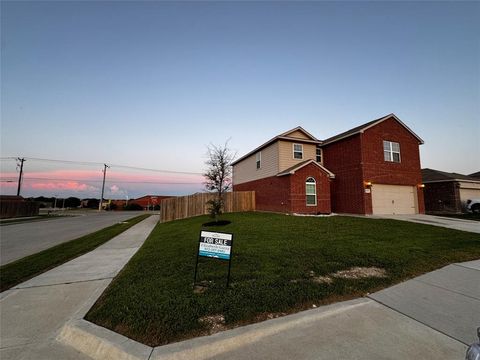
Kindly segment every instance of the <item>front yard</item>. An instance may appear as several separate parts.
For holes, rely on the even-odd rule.
[[[296,217],[277,214],[257,213],[224,214],[223,219],[233,221],[229,225],[208,230],[234,233],[230,288],[225,289],[228,262],[200,257],[197,281],[203,285],[194,292],[192,287],[199,233],[203,223],[211,220],[205,216],[159,224],[142,247],[113,282],[86,316],[88,320],[151,346],[156,346],[248,323],[260,321],[319,305],[357,297],[454,262],[466,261],[480,258],[480,236],[476,234],[402,221],[347,217]]]

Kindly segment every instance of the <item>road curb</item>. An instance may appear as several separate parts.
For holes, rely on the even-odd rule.
[[[59,342],[72,347],[94,359],[145,360],[184,360],[191,359],[200,360],[231,351],[264,338],[292,328],[296,326],[310,323],[325,317],[331,316],[350,309],[372,303],[371,299],[361,298],[338,303],[332,304],[286,316],[217,333],[213,335],[201,337],[153,348],[142,344],[112,331],[89,322],[83,319],[76,319],[65,325],[57,338]]]
[[[73,348],[94,359],[117,360],[148,360],[152,352],[153,348],[147,346],[134,341],[112,331],[107,330],[85,320],[81,319],[67,324],[63,327],[57,339],[60,342]]]

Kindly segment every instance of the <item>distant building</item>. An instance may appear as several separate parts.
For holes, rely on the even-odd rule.
[[[139,205],[146,210],[153,210],[157,205],[159,206],[160,205],[160,201],[164,199],[170,198],[173,196],[152,195],[145,195],[145,196],[135,199],[130,200],[129,203],[135,203]]]

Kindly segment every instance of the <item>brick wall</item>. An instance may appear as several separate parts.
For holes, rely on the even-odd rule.
[[[274,176],[232,186],[234,191],[255,191],[256,209],[263,211],[271,211],[289,213],[301,213],[306,214],[331,213],[330,180],[324,172],[315,165],[311,164],[299,170],[295,174],[278,177]],[[316,179],[317,199],[317,206],[306,206],[306,187],[305,182],[308,177],[312,177]]]
[[[379,184],[404,185],[413,186],[417,189],[418,209],[420,213],[425,213],[423,190],[417,186],[422,183],[421,168],[419,150],[419,141],[411,133],[395,120],[392,118],[366,130],[361,136],[363,172],[364,180]],[[397,142],[400,144],[400,150],[401,162],[397,163],[384,161],[383,144],[383,140]],[[365,194],[365,206],[367,215],[372,213],[371,202],[371,194]]]
[[[335,174],[335,178],[332,182],[331,195],[332,211],[339,213],[354,213],[363,214],[365,211],[363,177],[361,162],[360,137],[358,134],[350,137],[322,147],[323,151],[323,160],[324,166]]]
[[[442,182],[440,183],[429,183],[425,184],[424,192],[425,204],[425,208],[426,212],[445,212],[460,213],[462,209],[460,198],[458,183],[454,182]]]
[[[419,149],[419,140],[393,118],[384,121],[364,132],[322,147],[325,167],[334,173],[336,177],[332,185],[332,211],[342,213],[349,213],[372,214],[372,204],[371,193],[365,193],[364,181],[370,181],[375,184],[406,185],[413,186],[417,189],[418,209],[420,213],[425,213],[423,190],[417,186],[422,183]],[[398,142],[400,145],[401,163],[384,162],[383,146],[383,140]]]
[[[278,176],[274,176],[235,185],[233,187],[233,191],[255,191],[256,210],[265,211],[283,212],[284,213],[290,212],[291,205],[289,200],[290,176],[276,177]]]
[[[298,170],[297,170],[294,175],[290,175],[291,179],[290,191],[291,193],[291,212],[306,214],[319,214],[317,213],[327,214],[331,213],[331,194],[330,190],[331,182],[327,175],[315,165],[311,164]],[[306,206],[306,179],[312,176],[316,180],[317,206]]]

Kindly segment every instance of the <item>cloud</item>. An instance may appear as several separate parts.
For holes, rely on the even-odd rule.
[[[38,182],[30,183],[28,187],[38,190],[67,190],[77,192],[97,191],[99,189],[95,187],[84,183],[75,182],[77,181],[60,182],[54,181],[56,182]]]

